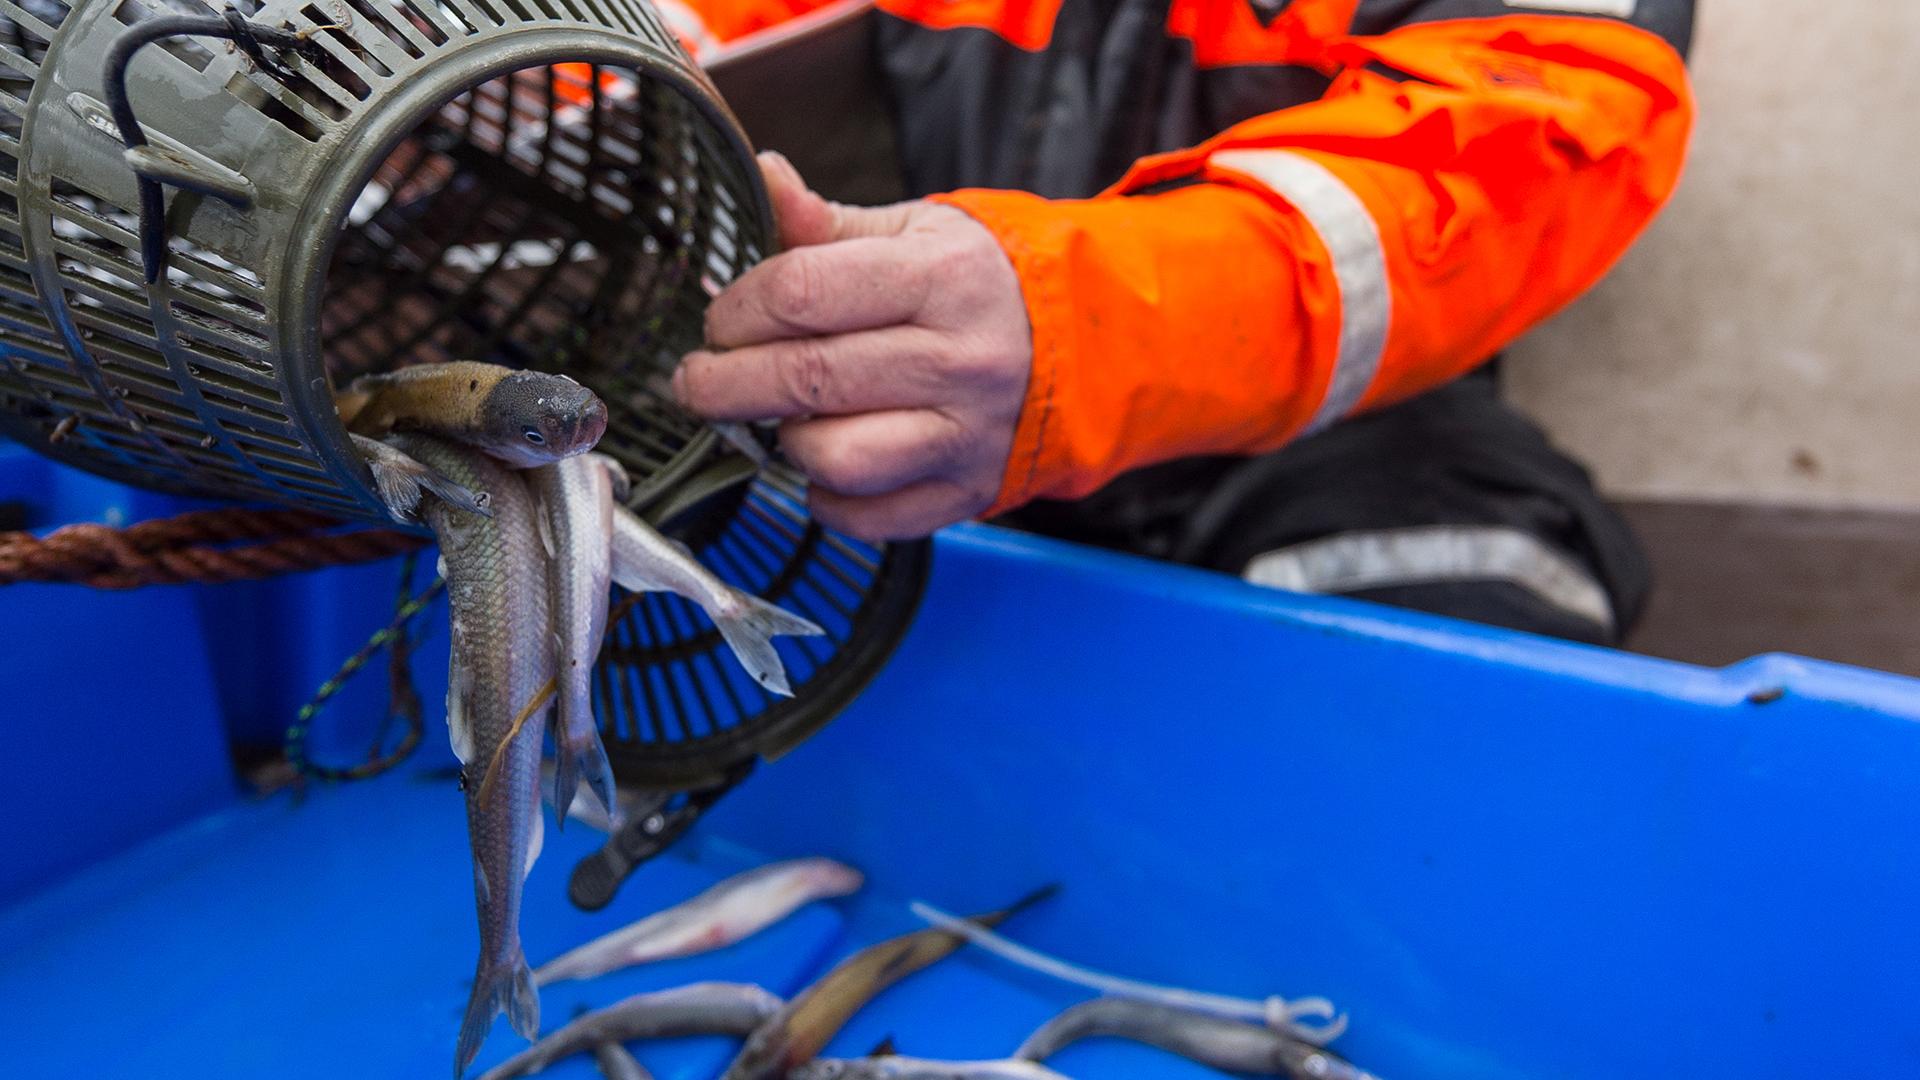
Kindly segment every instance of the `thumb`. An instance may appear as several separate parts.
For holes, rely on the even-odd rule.
[[[790,161],[776,151],[762,151],[757,158],[767,185],[781,244],[788,248],[820,244],[846,239],[896,235],[905,229],[911,209],[910,203],[875,208],[853,207],[832,202],[810,190]]]

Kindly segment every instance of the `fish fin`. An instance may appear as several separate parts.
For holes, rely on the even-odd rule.
[[[382,501],[396,521],[415,522],[423,490],[434,495],[455,508],[484,517],[492,518],[491,499],[485,492],[476,493],[395,447],[355,433],[350,436],[368,466]]]
[[[874,1058],[892,1056],[898,1053],[894,1035],[890,1033],[885,1036],[868,1052],[867,1057]]]
[[[556,737],[554,805],[557,825],[570,813],[580,788],[584,786],[605,811],[610,831],[617,829],[620,819],[616,788],[611,764],[597,729],[587,725],[584,739],[577,737],[570,724],[563,722]]]
[[[477,861],[473,864],[475,893],[478,901],[482,906],[491,902],[491,894],[490,885],[483,866]]]
[[[516,1033],[529,1040],[537,1038],[539,1026],[539,999],[532,985],[531,974],[521,950],[517,946],[510,960],[488,966],[484,962],[477,972],[456,1045],[455,1075],[457,1079],[469,1066],[487,1037],[496,1016],[505,1011]]]
[[[543,849],[544,841],[544,819],[540,814],[536,813],[531,816],[530,834],[523,872],[523,879],[530,874]]]
[[[449,664],[449,685],[447,701],[447,716],[451,747],[457,758],[464,764],[471,763],[476,751],[473,735],[465,704],[471,681],[458,659],[460,649],[456,643]]]
[[[599,733],[595,729],[593,738],[580,753],[580,775],[587,788],[595,794],[606,813],[609,833],[617,830],[623,822],[614,772]]]
[[[715,620],[717,629],[751,676],[766,689],[781,696],[793,696],[785,668],[772,641],[772,637],[784,635],[817,636],[825,633],[818,625],[751,594],[734,589],[736,599],[740,601],[738,610],[717,614]]]
[[[565,743],[563,734],[561,743],[556,748],[552,781],[547,800],[552,806],[557,830],[564,832],[565,822],[573,807],[579,787],[578,763]]]
[[[530,968],[522,952],[517,950],[509,993],[507,1008],[510,1021],[516,1033],[529,1040],[538,1038],[540,1024],[540,1001],[533,982]]]
[[[631,478],[622,464],[609,455],[593,452],[590,457],[602,467],[608,477],[615,501],[623,504],[631,492]]]
[[[390,517],[399,522],[410,523],[417,520],[417,511],[422,495],[421,478],[429,469],[396,450],[389,454],[378,444],[364,436],[355,434],[350,436],[374,480],[375,488]]]
[[[550,515],[550,508],[545,499],[535,496],[535,517],[539,538],[546,556],[550,562],[557,559],[558,544],[554,535]],[[552,469],[556,467],[548,465],[543,468]]]
[[[483,491],[477,492],[447,478],[429,467],[419,481],[420,486],[451,506],[471,514],[490,519],[494,516],[490,493]]]

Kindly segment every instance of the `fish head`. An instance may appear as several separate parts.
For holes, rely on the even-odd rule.
[[[799,884],[800,888],[810,895],[825,897],[847,896],[857,891],[864,885],[864,875],[855,868],[828,858],[818,858],[810,861],[806,866],[805,881]]]
[[[590,451],[605,433],[609,416],[604,402],[589,389],[567,376],[545,372],[517,371],[499,380],[481,407],[484,440],[491,455],[523,468],[537,467]]]

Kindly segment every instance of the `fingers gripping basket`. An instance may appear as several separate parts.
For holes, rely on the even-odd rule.
[[[717,633],[671,598],[650,597],[615,628],[600,673],[611,753],[626,770],[660,784],[711,778],[731,759],[782,750],[834,712],[883,658],[910,614],[925,566],[922,547],[871,547],[821,531],[780,472],[754,479],[709,431],[652,392],[653,381],[700,341],[705,304],[770,248],[770,211],[744,136],[707,81],[644,0],[288,0],[223,12],[189,0],[0,0],[0,430],[54,457],[125,482],[183,494],[279,502],[370,521],[385,514],[331,404],[330,385],[363,372],[459,357],[569,372],[605,398],[612,418],[603,447],[634,475],[633,506],[681,530],[722,572],[827,626],[830,638],[789,656],[808,689],[800,702],[771,702],[716,669]]]

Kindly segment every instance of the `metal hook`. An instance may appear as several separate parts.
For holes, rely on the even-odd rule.
[[[244,54],[270,73],[279,73],[282,65],[266,50],[303,52],[313,47],[313,32],[285,30],[247,21],[236,9],[229,8],[220,16],[166,16],[144,20],[128,28],[116,39],[105,60],[104,85],[107,106],[126,150],[125,158],[138,179],[141,252],[147,285],[157,281],[166,246],[164,188],[167,184],[227,197],[234,193],[233,185],[220,179],[207,180],[190,160],[152,147],[134,112],[126,88],[127,70],[135,54],[145,46],[166,38],[182,36],[209,37],[234,41]]]

